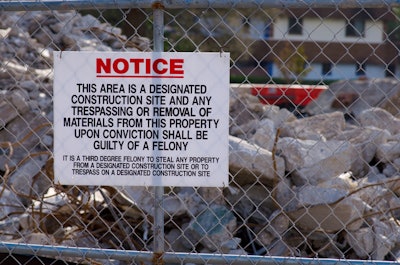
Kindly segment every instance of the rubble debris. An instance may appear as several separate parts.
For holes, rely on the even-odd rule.
[[[365,127],[370,126],[383,129],[388,130],[391,135],[395,135],[400,133],[400,119],[395,117],[387,111],[383,109],[379,108],[370,108],[361,112],[359,116],[360,125]]]
[[[339,112],[334,112],[326,114],[322,114],[295,120],[295,121],[284,123],[281,130],[281,137],[290,137],[298,139],[309,140],[314,140],[318,141],[329,140],[341,133],[344,129],[346,124],[343,113]]]
[[[191,221],[186,234],[192,243],[193,244],[200,243],[209,250],[213,252],[216,251],[221,251],[220,246],[226,244],[228,241],[233,239],[233,232],[236,228],[237,224],[236,219],[232,212],[227,208],[223,206],[211,206],[211,207],[202,212]]]
[[[329,233],[336,232],[344,229],[349,231],[357,229],[361,226],[363,215],[367,206],[360,198],[355,196],[353,197],[347,197],[334,203],[321,202],[318,204],[297,207],[297,210],[291,211],[287,213],[295,223],[296,226],[304,231],[312,231],[318,228]]]
[[[346,141],[350,142],[355,149],[356,150],[353,154],[352,158],[353,162],[351,166],[351,171],[354,177],[358,179],[358,176],[365,176],[370,170],[370,164],[376,155],[377,150],[378,146],[387,141],[389,134],[386,130],[384,130],[374,127],[355,127],[343,131],[332,139],[333,140]]]
[[[386,110],[394,116],[399,118],[400,112],[398,107],[399,105],[400,85],[397,79],[391,78],[375,78],[377,79],[354,80],[343,80],[330,84],[329,89],[321,93],[318,98],[305,107],[303,111],[310,115],[314,115],[328,113],[336,111],[340,111],[353,118],[357,119],[362,112],[367,109],[377,107]]]
[[[286,168],[287,171],[291,171],[293,176],[293,182],[297,185],[305,184],[308,183],[314,185],[322,181],[330,179],[350,170],[354,159],[355,149],[351,143],[344,141],[329,140],[327,141],[307,139],[308,140],[297,139],[289,137],[284,137],[279,139],[277,146],[277,149],[285,160]]]
[[[243,185],[249,183],[253,183],[257,181],[270,185],[284,174],[285,167],[283,158],[277,156],[274,161],[272,152],[249,143],[245,140],[231,136],[229,138],[229,168],[235,178],[234,182]]]
[[[285,159],[285,172],[275,185],[265,187],[265,196],[274,198],[283,211],[284,215],[291,219],[283,234],[278,233],[273,235],[269,229],[274,226],[270,223],[264,227],[258,225],[252,230],[256,235],[256,244],[264,246],[264,250],[269,253],[276,250],[283,255],[322,256],[335,258],[388,259],[398,245],[398,226],[393,226],[397,221],[400,203],[398,198],[400,178],[398,167],[400,156],[398,119],[387,111],[378,107],[361,108],[350,123],[345,118],[346,112],[331,111],[283,122],[277,127],[270,126],[271,122],[262,122],[280,133],[274,154]],[[226,199],[235,206],[235,210],[244,218],[253,217],[255,212],[262,212],[253,206],[257,200],[248,200],[253,192],[239,181],[233,184],[240,184],[241,189],[234,196],[227,192]],[[268,143],[268,138],[257,134],[257,129],[243,129],[246,133],[237,135],[236,143],[247,144],[255,139],[264,139]],[[320,233],[318,237],[309,236],[302,243],[286,236],[293,229],[302,236]],[[256,119],[266,119],[264,114],[252,105],[251,109],[257,109]],[[249,119],[243,126],[250,124],[261,124]],[[342,233],[340,237],[332,237],[328,235]],[[266,149],[271,150],[271,144],[265,144]],[[266,150],[259,148],[257,152],[261,154]],[[293,248],[300,249],[300,254],[296,253]],[[241,205],[242,199],[247,208]],[[374,229],[378,225],[382,230]],[[268,220],[268,213],[264,212],[266,216]],[[242,164],[242,169],[247,167]]]

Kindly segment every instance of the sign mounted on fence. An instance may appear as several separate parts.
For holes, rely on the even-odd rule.
[[[221,186],[228,185],[228,135],[229,113],[229,53],[173,53],[113,52],[54,52],[54,163],[55,181],[67,185],[120,185],[143,186]]]

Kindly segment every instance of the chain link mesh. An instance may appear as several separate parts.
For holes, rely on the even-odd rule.
[[[296,7],[214,8],[186,8],[164,9],[164,50],[168,52],[230,52],[231,66],[229,149],[229,186],[222,188],[196,187],[164,187],[162,208],[164,219],[164,254],[139,260],[140,254],[154,251],[154,211],[155,191],[153,187],[123,187],[65,186],[54,183],[53,162],[53,64],[52,51],[151,51],[153,46],[153,12],[152,8],[98,9],[93,1],[93,8],[60,11],[48,9],[44,11],[31,11],[22,2],[20,11],[5,11],[0,13],[0,82],[2,89],[0,95],[0,171],[1,175],[0,202],[0,264],[152,264],[173,263],[184,264],[232,264],[236,262],[245,264],[323,262],[327,258],[347,263],[357,260],[394,261],[400,260],[400,181],[400,94],[398,53],[400,14],[398,7],[384,4],[369,7],[361,2],[351,8],[317,5]],[[278,257],[309,258],[313,260],[285,260]]]

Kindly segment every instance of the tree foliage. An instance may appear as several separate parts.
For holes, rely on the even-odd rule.
[[[292,46],[292,44],[288,42],[285,42],[284,47],[280,51],[277,58],[275,59],[275,63],[278,67],[284,79],[288,82],[293,79],[300,81],[308,74],[311,70],[307,63],[307,58],[304,46],[300,45],[296,47]]]

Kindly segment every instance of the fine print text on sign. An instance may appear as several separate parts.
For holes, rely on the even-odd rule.
[[[113,185],[150,186],[226,186],[228,182],[228,135],[229,113],[229,53],[185,53],[101,52],[54,52],[54,162],[55,181],[68,185]]]

